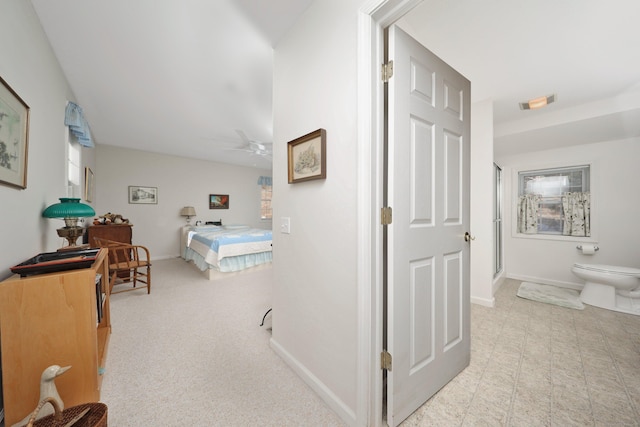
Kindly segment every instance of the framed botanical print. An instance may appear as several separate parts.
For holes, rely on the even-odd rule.
[[[29,107],[4,80],[0,77],[0,183],[22,189],[27,187],[27,157],[28,151]]]
[[[293,183],[326,178],[326,132],[323,128],[315,131],[289,142],[288,143],[288,183]]]

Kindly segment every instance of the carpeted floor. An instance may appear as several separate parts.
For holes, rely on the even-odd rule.
[[[209,281],[192,265],[178,258],[154,262],[152,291],[148,296],[145,291],[116,294],[111,299],[112,333],[100,400],[107,404],[109,425],[121,427],[136,426],[247,426],[251,425],[292,426],[314,425],[341,426],[342,422],[299,377],[295,375],[269,347],[270,331],[270,316],[266,318],[265,327],[258,326],[271,303],[271,269],[267,268],[223,280]]]
[[[270,269],[213,282],[204,279],[200,272],[180,259],[154,262],[154,282],[151,294],[133,292],[115,295],[112,301],[112,320],[113,330],[101,396],[109,408],[109,425],[118,427],[141,426],[343,426],[341,420],[269,348],[269,316],[265,327],[258,326],[270,305],[271,279]],[[507,279],[496,294],[496,308],[471,305],[471,365],[402,423],[405,427],[422,426],[640,426],[640,317],[586,306],[584,310],[574,310],[516,297],[520,282]]]

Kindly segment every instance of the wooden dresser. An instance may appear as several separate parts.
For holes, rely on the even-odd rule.
[[[15,275],[0,283],[0,325],[5,425],[12,426],[34,410],[38,403],[40,391],[40,378],[43,370],[52,365],[72,367],[55,380],[56,387],[66,407],[88,402],[97,402],[100,398],[100,389],[111,329],[109,298],[107,249],[102,249],[93,264],[88,268],[22,277]],[[103,301],[99,309],[98,302],[99,292]]]
[[[87,242],[92,247],[97,247],[93,241],[94,237],[130,244],[132,243],[132,224],[111,224],[107,225],[97,225],[89,226],[87,230]]]

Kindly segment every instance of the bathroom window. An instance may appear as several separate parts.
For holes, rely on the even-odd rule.
[[[518,172],[519,199],[518,204],[518,232],[524,234],[531,234],[577,236],[590,236],[590,165],[585,165],[559,168]]]

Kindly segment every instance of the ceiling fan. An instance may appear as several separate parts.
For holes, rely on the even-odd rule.
[[[227,150],[238,151],[242,151],[261,156],[271,158],[272,152],[272,142],[262,142],[254,140],[249,139],[246,135],[242,130],[236,130],[243,142],[243,145],[239,147],[229,148]]]

